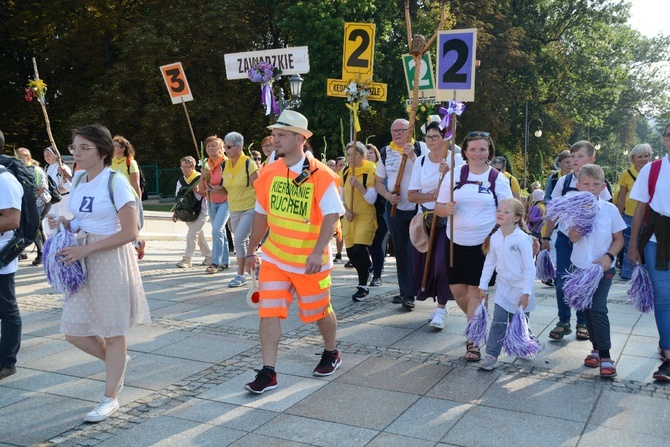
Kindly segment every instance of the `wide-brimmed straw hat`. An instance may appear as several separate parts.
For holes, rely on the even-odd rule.
[[[308,121],[306,117],[299,113],[291,110],[284,110],[280,115],[275,124],[266,127],[269,129],[283,129],[303,135],[306,139],[310,137],[314,134],[308,130]]]

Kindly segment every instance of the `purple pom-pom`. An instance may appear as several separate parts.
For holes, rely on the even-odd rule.
[[[638,264],[634,267],[631,279],[627,284],[629,288],[627,292],[630,301],[637,310],[644,313],[648,313],[654,309],[654,300],[653,287],[648,272],[643,266]]]
[[[584,237],[592,232],[596,214],[598,209],[598,197],[589,192],[577,192],[568,195],[553,199],[547,204],[545,218],[550,220],[554,220],[558,219],[569,227],[575,229]]]
[[[81,284],[86,283],[86,274],[83,269],[81,262],[78,261],[68,265],[59,262],[60,256],[57,254],[64,248],[78,245],[77,241],[73,234],[66,230],[62,230],[57,233],[46,240],[43,249],[43,263],[48,283],[59,293],[63,295],[66,300],[76,292]]]
[[[564,301],[571,307],[577,310],[582,310],[591,307],[593,296],[598,287],[600,281],[604,275],[603,269],[600,264],[594,264],[586,269],[579,269],[566,275],[566,280],[564,286]]]
[[[537,257],[536,262],[536,277],[542,281],[546,281],[555,279],[556,271],[549,253],[547,249],[541,250]]]
[[[487,327],[488,325],[488,315],[484,300],[478,305],[478,306],[472,318],[466,327],[465,334],[467,340],[473,343],[477,346],[482,346],[487,343],[488,335]]]
[[[504,350],[511,356],[522,358],[531,358],[538,352],[542,350],[542,346],[535,338],[531,337],[526,316],[521,305],[514,315],[512,320],[507,329],[505,337],[502,343]]]

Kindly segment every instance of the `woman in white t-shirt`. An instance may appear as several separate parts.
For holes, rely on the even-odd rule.
[[[641,263],[645,265],[653,287],[654,315],[659,336],[659,347],[662,363],[652,378],[665,382],[670,381],[670,274],[668,263],[670,255],[670,122],[665,127],[662,135],[667,154],[661,158],[644,166],[640,171],[631,191],[630,198],[637,201],[631,228],[631,241],[639,241],[639,243],[630,243],[627,254],[628,258],[633,264]]]
[[[439,216],[448,216],[446,232],[448,241],[453,241],[453,267],[447,259],[447,269],[451,290],[459,307],[467,314],[468,321],[471,319],[480,301],[478,287],[485,259],[481,246],[496,223],[497,203],[512,196],[509,180],[487,165],[495,153],[494,145],[488,133],[477,131],[468,134],[461,145],[461,153],[467,164],[458,166],[447,174],[441,186],[435,207],[435,213]],[[472,362],[481,360],[479,347],[468,341],[467,346],[466,360]],[[454,189],[452,198],[451,181],[454,176]],[[452,235],[450,227],[452,219],[454,223]],[[461,177],[465,177],[465,181],[461,182]]]
[[[72,172],[69,166],[63,163],[59,152],[56,148],[49,146],[44,149],[43,155],[47,164],[44,169],[46,173],[58,186],[61,197],[60,201],[52,205],[50,213],[60,215],[64,215],[69,218],[73,217],[67,210],[71,185]]]
[[[419,204],[419,211],[424,212],[424,230],[430,235],[434,208],[441,176],[449,170],[451,161],[450,151],[444,147],[450,143],[444,139],[445,130],[440,129],[440,120],[430,122],[425,129],[425,141],[430,153],[418,157],[413,167],[408,193],[409,202]],[[445,325],[447,301],[455,299],[449,288],[449,282],[445,264],[447,245],[443,218],[438,218],[436,222],[436,226],[426,284],[423,291],[422,287],[427,253],[423,253],[415,248],[413,257],[414,267],[414,280],[415,296],[418,301],[423,301],[430,297],[437,302],[437,307],[431,319],[430,326],[439,329],[443,329]],[[455,166],[463,165],[463,160],[460,154],[455,154]]]
[[[101,422],[118,409],[117,392],[122,389],[127,365],[131,358],[127,356],[126,339],[129,327],[138,324],[150,324],[149,310],[132,244],[138,233],[135,196],[127,179],[109,168],[113,152],[112,136],[107,128],[99,125],[91,125],[73,130],[73,143],[69,148],[81,170],[73,178],[69,209],[75,218],[71,220],[62,215],[57,219],[50,215],[49,224],[52,229],[62,222],[66,229],[77,233],[78,246],[65,248],[58,255],[65,265],[81,260],[85,262],[88,278],[78,291],[64,302],[60,329],[67,341],[83,351],[105,362],[106,378],[102,402],[83,418],[88,422]]]

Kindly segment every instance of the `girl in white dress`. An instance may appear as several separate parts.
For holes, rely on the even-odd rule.
[[[69,149],[80,169],[73,178],[68,210],[73,214],[74,219],[50,215],[49,224],[52,229],[62,222],[67,230],[77,232],[78,246],[65,248],[59,254],[61,262],[68,264],[82,260],[87,267],[88,281],[63,304],[61,327],[67,341],[83,351],[104,361],[106,369],[105,391],[101,403],[84,417],[86,422],[101,422],[118,409],[117,393],[123,386],[125,370],[130,360],[126,350],[126,338],[129,327],[138,324],[150,324],[149,310],[132,244],[138,233],[135,199],[131,186],[125,177],[117,174],[109,168],[113,152],[112,137],[108,129],[99,125],[90,125],[73,130],[73,143]]]

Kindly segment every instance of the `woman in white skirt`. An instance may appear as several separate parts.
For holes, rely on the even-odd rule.
[[[106,369],[105,391],[101,403],[84,417],[86,422],[101,422],[118,409],[117,393],[122,389],[126,368],[130,359],[126,350],[126,338],[129,327],[138,324],[150,324],[149,310],[132,244],[137,238],[138,232],[135,199],[131,186],[124,176],[115,174],[109,167],[113,154],[112,136],[107,128],[99,125],[90,125],[73,130],[73,143],[69,149],[80,169],[73,178],[68,210],[75,218],[71,220],[63,216],[56,218],[50,215],[49,224],[52,229],[62,222],[66,229],[77,233],[78,246],[63,249],[59,254],[61,262],[68,264],[81,260],[86,265],[88,280],[73,296],[64,302],[60,329],[67,341],[83,351],[104,361]]]

